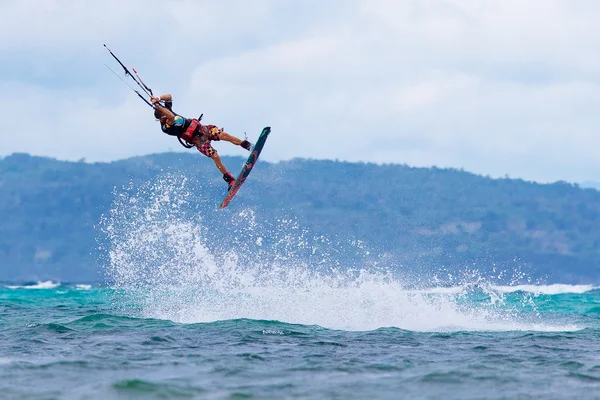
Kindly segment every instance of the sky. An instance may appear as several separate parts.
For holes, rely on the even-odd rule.
[[[540,181],[600,181],[600,111],[600,2],[593,0],[177,0],[102,0],[0,0],[0,106],[4,114],[0,137],[0,156],[21,152],[67,160],[108,161],[152,153],[186,150],[173,138],[162,133],[149,108],[105,66],[109,67],[136,88],[102,45],[106,44],[129,67],[133,67],[156,93],[172,93],[175,111],[189,118],[204,113],[204,122],[220,126],[235,136],[255,139],[265,125],[273,129],[261,158],[272,162],[303,158],[461,168],[477,174]],[[213,145],[221,155],[243,155],[244,151],[226,142]]]

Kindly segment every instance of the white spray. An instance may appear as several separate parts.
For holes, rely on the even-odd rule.
[[[102,219],[101,228],[108,242],[106,276],[121,295],[118,302],[122,312],[142,317],[165,319],[185,323],[209,322],[243,318],[322,326],[330,329],[367,330],[389,327],[420,331],[492,330],[573,330],[575,326],[555,326],[542,323],[536,312],[531,296],[525,296],[523,302],[509,307],[504,301],[505,291],[493,291],[476,272],[470,282],[461,282],[453,287],[430,287],[421,290],[409,289],[389,270],[375,266],[352,268],[342,265],[338,256],[342,250],[325,237],[312,235],[293,219],[280,219],[274,224],[263,224],[254,210],[246,209],[238,212],[218,211],[207,203],[196,215],[215,214],[224,223],[210,227],[203,216],[191,218],[189,210],[202,192],[202,187],[191,190],[185,178],[165,175],[140,188],[130,187],[116,194],[111,212]],[[367,251],[359,240],[353,245],[357,254]],[[473,299],[474,287],[480,295]]]

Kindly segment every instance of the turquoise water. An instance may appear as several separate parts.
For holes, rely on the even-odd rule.
[[[289,398],[314,399],[399,399],[600,398],[600,290],[590,286],[491,286],[469,285],[420,289],[404,289],[399,285],[363,277],[352,285],[304,285],[279,292],[277,286],[182,291],[180,287],[124,289],[47,282],[18,286],[6,285],[0,289],[0,397],[10,399],[180,399]]]
[[[103,286],[44,282],[0,285],[0,398],[13,399],[396,399],[511,399],[600,398],[600,289],[594,286],[544,285],[527,277],[526,271],[490,268],[457,270],[428,277],[416,274],[408,267],[394,268],[365,259],[383,260],[358,239],[347,245],[305,230],[294,218],[282,218],[269,225],[251,209],[233,209],[218,213],[208,199],[202,210],[193,208],[187,199],[202,197],[200,188],[188,189],[184,178],[165,176],[143,186],[116,190],[114,205],[98,224]]]

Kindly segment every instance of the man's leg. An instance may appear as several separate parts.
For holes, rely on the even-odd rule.
[[[235,179],[231,173],[229,173],[221,160],[218,154],[210,144],[210,142],[203,143],[197,142],[196,145],[197,148],[200,152],[213,160],[216,166],[223,175],[223,179],[227,182],[230,189]]]
[[[219,136],[219,140],[226,141],[233,143],[235,145],[242,145],[240,144],[244,141],[240,139],[225,132],[221,132]]]
[[[252,144],[247,140],[242,140],[234,136],[227,133],[215,126],[211,130],[210,140],[217,140],[227,141],[235,145],[238,145],[249,151],[251,150]]]
[[[223,179],[227,182],[228,186],[228,190],[231,188],[235,180],[235,177],[230,173],[227,170],[216,151],[215,150],[211,156],[210,156],[213,160],[216,166],[223,175]]]
[[[228,172],[226,168],[222,162],[219,155],[215,152],[210,156],[212,158],[216,166],[223,175],[227,174]]]

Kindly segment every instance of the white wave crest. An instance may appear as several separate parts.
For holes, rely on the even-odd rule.
[[[570,294],[583,294],[600,288],[592,285],[549,284],[551,285],[486,285],[484,289],[506,294],[512,293],[523,292],[539,295],[540,294],[547,295]],[[411,292],[418,293],[441,294],[459,294],[467,290],[469,285],[464,285],[462,286],[436,287],[414,290]]]
[[[590,285],[580,285],[558,284],[552,284],[550,285],[526,285],[504,286],[493,286],[493,289],[505,293],[513,293],[519,291],[537,294],[553,295],[562,294],[582,294],[597,289],[597,287]]]
[[[40,281],[35,284],[29,285],[13,286],[15,285],[7,286],[6,285],[7,288],[12,289],[54,289],[60,286],[62,284],[58,282],[48,281]]]

